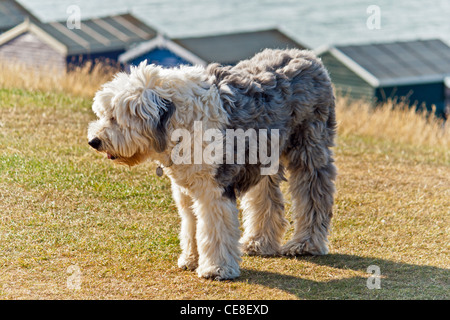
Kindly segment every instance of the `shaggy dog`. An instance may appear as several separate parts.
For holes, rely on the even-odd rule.
[[[171,180],[173,195],[181,217],[180,241],[182,252],[178,262],[179,267],[196,271],[200,277],[222,280],[238,277],[241,252],[251,255],[271,256],[280,254],[290,256],[308,254],[319,255],[328,254],[327,237],[331,219],[336,171],[330,148],[334,145],[336,125],[335,114],[335,100],[329,76],[320,60],[309,51],[266,49],[248,60],[242,61],[235,66],[209,65],[206,69],[199,66],[184,66],[168,69],[142,63],[137,67],[132,67],[130,73],[118,73],[113,80],[105,84],[94,98],[93,110],[99,119],[89,125],[88,134],[89,144],[115,162],[132,166],[149,159],[157,161]],[[245,156],[245,163],[214,162],[210,163],[180,163],[173,160],[174,150],[180,146],[180,140],[170,138],[176,129],[182,129],[195,135],[194,127],[203,132],[213,129],[227,137],[228,129],[264,129],[278,133],[278,147],[279,167],[269,175],[262,175],[263,162],[250,163]],[[295,232],[291,240],[282,246],[283,236],[288,223],[284,216],[284,202],[279,183],[284,180],[285,168],[288,172]],[[236,196],[241,198],[244,231],[241,240]],[[273,135],[264,142],[259,141],[258,147],[272,142]],[[206,149],[208,141],[201,141],[201,146]],[[222,158],[230,155],[229,148]]]

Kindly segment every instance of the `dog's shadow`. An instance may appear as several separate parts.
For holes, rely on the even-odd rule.
[[[310,262],[319,266],[331,267],[319,270],[317,276],[309,274],[307,278],[303,275],[296,276],[283,274],[277,272],[261,271],[245,268],[241,269],[241,277],[236,281],[259,285],[284,291],[301,299],[448,299],[450,290],[450,270],[431,266],[425,266],[402,263],[376,258],[361,257],[353,255],[341,254],[330,254],[326,256],[288,258],[279,259],[290,259],[294,263]],[[333,279],[333,271],[329,268],[338,269],[336,279]],[[317,278],[321,280],[310,280]],[[311,272],[315,272],[313,267]],[[376,276],[378,271],[380,276]]]

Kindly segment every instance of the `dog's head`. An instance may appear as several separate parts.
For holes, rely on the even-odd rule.
[[[99,119],[89,124],[88,135],[89,145],[100,152],[106,153],[109,159],[131,166],[142,162],[155,153],[160,153],[166,150],[168,141],[168,128],[172,114],[174,113],[175,107],[171,101],[170,96],[162,87],[160,74],[163,68],[152,65],[147,65],[145,61],[137,67],[132,67],[129,74],[122,72],[117,74],[113,80],[103,85],[94,97],[93,110]]]

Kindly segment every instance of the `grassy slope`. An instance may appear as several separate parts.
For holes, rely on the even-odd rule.
[[[88,148],[86,138],[87,125],[93,118],[90,108],[91,99],[56,93],[43,93],[14,89],[2,89],[0,95],[0,298],[49,299],[83,298],[88,299],[116,298],[177,299],[348,299],[424,299],[449,298],[449,241],[450,173],[449,145],[403,142],[356,130],[349,132],[342,129],[335,152],[339,173],[333,230],[330,236],[330,254],[324,257],[278,258],[243,257],[241,277],[235,281],[217,282],[200,279],[192,272],[177,269],[179,219],[170,196],[170,186],[167,177],[157,178],[152,163],[131,169],[115,166]],[[380,291],[366,289],[367,269],[369,265],[379,265],[382,275]],[[67,289],[68,269],[70,265],[79,265],[81,272],[81,290]],[[345,125],[348,117],[341,114],[341,125]]]

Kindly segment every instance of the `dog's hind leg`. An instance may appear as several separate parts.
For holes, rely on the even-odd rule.
[[[284,200],[279,185],[282,179],[282,173],[276,175],[264,177],[257,185],[253,187],[243,195],[241,203],[243,210],[243,216],[244,234],[241,241],[243,252],[249,255],[271,256],[279,254],[281,242],[288,222],[284,217]]]
[[[336,169],[334,165],[330,148],[333,144],[335,123],[334,122],[334,113],[328,123],[320,121],[308,122],[299,127],[293,140],[292,149],[288,152],[289,190],[291,194],[294,225],[294,237],[282,247],[282,254],[292,256],[305,254],[322,255],[328,253],[327,238],[331,219],[335,188],[334,183],[336,175]]]
[[[178,260],[178,266],[183,269],[194,270],[198,267],[198,255],[196,237],[196,226],[197,222],[192,207],[193,202],[190,196],[183,192],[181,188],[172,181],[172,186],[173,198],[176,203],[181,219],[180,244],[182,252]]]

